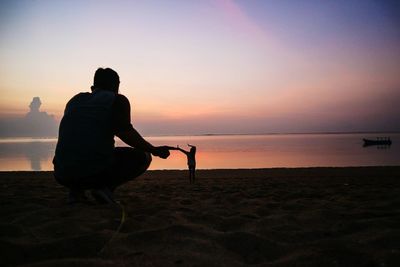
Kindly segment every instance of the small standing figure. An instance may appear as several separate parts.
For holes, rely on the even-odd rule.
[[[187,162],[189,170],[189,181],[190,183],[194,183],[195,181],[195,174],[196,162],[195,158],[196,150],[196,146],[195,146],[188,144],[189,148],[190,146],[190,151],[186,151],[177,146],[177,149],[182,152],[187,156]]]

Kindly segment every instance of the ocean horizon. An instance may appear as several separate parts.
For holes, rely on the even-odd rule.
[[[180,134],[146,134],[141,135],[146,138],[149,137],[168,137],[175,136],[173,137],[184,136],[243,136],[247,136],[270,135],[300,135],[307,134],[305,135],[317,134],[315,135],[322,134],[326,135],[335,134],[377,134],[381,135],[394,134],[400,134],[400,131],[327,131],[315,132],[309,131],[311,132],[285,132],[251,133],[210,133],[188,134],[184,133]],[[22,141],[39,140],[56,140],[59,138],[56,136],[0,136],[0,142],[7,142],[7,140],[19,141],[24,142]]]
[[[189,143],[197,146],[197,169],[225,169],[291,167],[339,167],[362,166],[393,166],[400,165],[400,133],[382,132],[370,133],[283,133],[261,134],[216,134],[147,136],[146,139],[154,145],[164,145],[185,147]],[[13,138],[0,138],[0,171],[48,171],[53,169],[52,161],[56,144],[58,138],[37,138],[15,137]],[[171,156],[165,160],[155,157],[150,167],[151,170],[173,169],[186,169],[186,156],[178,151],[171,151]],[[391,146],[379,146],[363,147],[363,138],[375,139],[377,137],[390,137],[393,143]],[[123,142],[116,138],[115,146],[126,146]]]

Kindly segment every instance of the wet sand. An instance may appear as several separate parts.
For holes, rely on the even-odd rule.
[[[51,172],[0,172],[1,187],[0,194],[1,225],[0,230],[0,249],[2,266],[244,266],[400,266],[400,167],[361,167],[357,168],[316,168],[237,170],[199,170],[196,185],[189,185],[186,171],[151,171],[117,190],[115,194],[123,207],[125,218],[122,218],[122,209],[111,205],[81,204],[70,206],[66,204],[66,189],[55,183]]]

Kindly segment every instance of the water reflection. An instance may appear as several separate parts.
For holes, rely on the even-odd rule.
[[[41,162],[43,161],[47,161],[51,156],[52,150],[52,146],[47,143],[47,147],[45,144],[38,142],[34,142],[26,145],[25,155],[30,161],[32,170],[38,171],[42,170]]]
[[[24,141],[19,140],[15,142],[0,142],[0,170],[32,170],[36,171],[47,170],[52,170],[52,165],[51,163],[55,148],[55,140],[51,140],[31,141],[26,140]]]
[[[199,136],[159,138],[159,140],[155,137],[152,141],[157,144],[163,144],[172,145],[189,143],[194,144],[198,147],[198,165],[201,169],[224,168],[255,168],[278,167],[307,167],[330,166],[363,166],[386,165],[400,165],[400,146],[394,146],[393,149],[385,151],[377,150],[363,149],[362,144],[362,137],[370,135],[350,134],[293,134],[291,135],[267,135],[245,136]],[[184,158],[180,159],[180,169],[184,168]],[[398,140],[400,135],[397,134],[392,137]]]
[[[186,136],[152,137],[148,138],[151,143],[158,145],[183,146],[188,143],[197,145],[197,166],[201,169],[230,168],[256,168],[279,167],[303,167],[326,166],[365,166],[388,165],[400,165],[400,134],[391,134],[393,144],[390,149],[376,149],[376,147],[363,147],[362,138],[369,135],[361,134],[315,134],[301,135],[267,135],[245,136]],[[52,161],[56,140],[6,140],[2,139],[0,143],[0,170],[53,170]],[[171,151],[171,155],[166,161],[155,157],[149,169],[186,169],[186,156],[176,151]],[[121,146],[123,142],[117,141],[116,145]]]

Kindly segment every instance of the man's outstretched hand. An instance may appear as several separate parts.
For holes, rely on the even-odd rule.
[[[155,147],[153,151],[152,152],[153,155],[165,159],[169,157],[170,153],[169,151],[170,147],[166,146],[158,146],[160,147]]]

